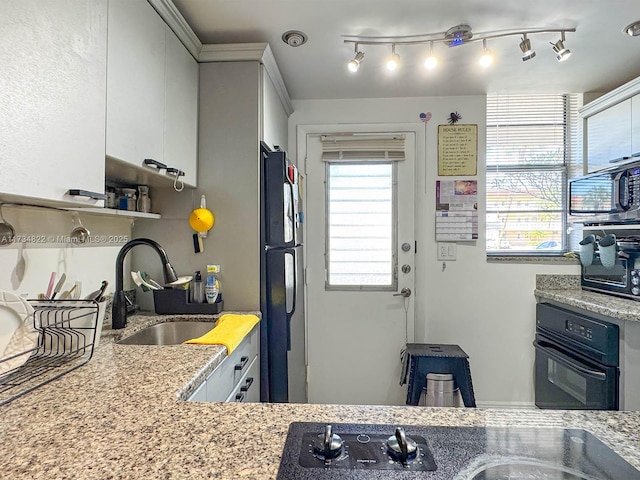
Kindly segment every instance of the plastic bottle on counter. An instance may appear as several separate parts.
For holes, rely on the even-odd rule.
[[[194,280],[191,284],[191,294],[190,303],[204,303],[205,293],[204,285],[202,281],[201,272],[197,270],[194,275]]]
[[[218,265],[207,265],[207,277],[205,287],[205,295],[207,303],[212,304],[216,302],[218,296],[219,290],[219,283],[216,277],[216,273],[220,270]]]

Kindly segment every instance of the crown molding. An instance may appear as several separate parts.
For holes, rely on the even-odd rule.
[[[272,81],[288,116],[293,113],[293,107],[285,84],[270,47],[268,43],[203,44],[199,39],[182,15],[174,5],[172,0],[147,0],[185,46],[198,63],[241,61],[257,61],[264,65],[266,71]]]
[[[587,118],[604,110],[609,107],[621,102],[640,93],[640,76],[607,93],[580,108],[579,113],[582,118]]]
[[[195,33],[171,0],[147,0],[183,44],[197,61],[203,45]]]

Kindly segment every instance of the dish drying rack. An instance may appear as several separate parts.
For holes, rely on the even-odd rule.
[[[99,304],[92,300],[28,300],[34,310],[32,318],[33,326],[38,332],[38,338],[33,347],[4,359],[0,359],[0,364],[16,358],[28,358],[23,364],[0,374],[0,405],[3,405],[84,365],[91,359],[94,349],[99,311]]]

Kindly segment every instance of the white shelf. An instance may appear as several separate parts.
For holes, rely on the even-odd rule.
[[[161,215],[153,213],[146,213],[134,211],[122,210],[107,208],[93,208],[89,207],[87,208],[69,208],[68,210],[72,211],[76,211],[82,213],[88,213],[98,215],[109,216],[113,216],[127,218],[161,219]]]

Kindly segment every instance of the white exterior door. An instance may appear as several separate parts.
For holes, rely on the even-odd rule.
[[[413,132],[405,132],[405,159],[400,161],[366,161],[334,163],[322,160],[323,148],[319,133],[336,133],[336,128],[330,131],[306,133],[306,185],[305,242],[307,259],[308,397],[310,403],[405,405],[407,386],[400,386],[401,352],[407,342],[412,343],[414,332],[414,269],[415,247],[414,234],[415,136]],[[350,126],[352,132],[379,134],[386,132],[404,133],[392,127]],[[404,297],[400,293],[404,289],[411,289],[411,296]]]

